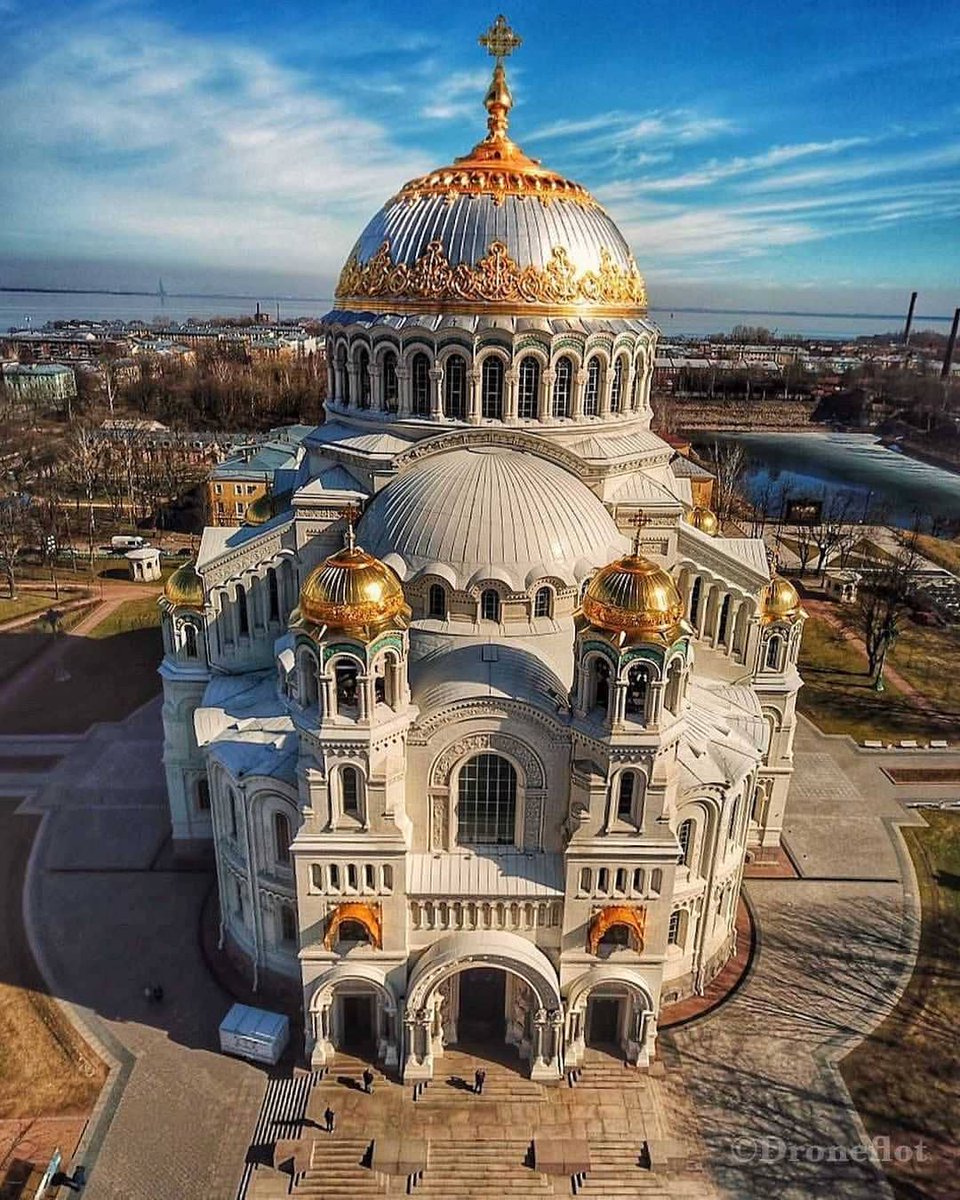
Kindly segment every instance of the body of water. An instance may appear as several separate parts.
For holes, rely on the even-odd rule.
[[[0,292],[0,331],[24,327],[41,328],[47,321],[75,319],[134,319],[172,321],[219,316],[253,315],[258,300],[265,310],[276,315],[277,298],[269,295],[244,297],[226,296],[166,296],[162,302],[158,295],[117,295],[105,293]],[[901,330],[905,317],[893,314],[882,316],[850,314],[726,312],[653,308],[649,313],[667,338],[727,333],[737,325],[764,326],[783,336],[831,339],[842,339]],[[279,298],[281,318],[320,317],[334,306],[332,298]],[[915,328],[949,333],[950,317],[915,317]]]
[[[912,526],[917,512],[927,517],[960,518],[960,475],[917,460],[882,446],[873,434],[812,432],[806,433],[785,432],[781,433],[717,433],[717,441],[736,441],[743,445],[749,458],[744,487],[754,499],[762,498],[770,484],[773,515],[777,515],[785,493],[796,499],[828,497],[839,492],[852,493],[857,500],[856,516],[878,504],[890,508],[889,520],[902,527]],[[698,434],[698,445],[715,440]]]

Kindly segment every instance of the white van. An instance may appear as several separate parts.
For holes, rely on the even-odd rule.
[[[111,549],[115,552],[123,552],[145,548],[148,544],[145,538],[139,535],[118,535],[111,538]]]

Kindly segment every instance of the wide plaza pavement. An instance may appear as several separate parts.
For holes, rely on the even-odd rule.
[[[200,950],[199,917],[213,877],[208,871],[176,871],[170,861],[160,749],[159,701],[117,726],[101,726],[70,746],[58,764],[35,780],[29,807],[44,814],[28,871],[24,910],[31,941],[49,985],[112,1065],[111,1077],[80,1150],[92,1173],[85,1194],[91,1200],[232,1200],[267,1082],[262,1070],[216,1052],[216,1029],[231,1000],[210,975]],[[923,753],[867,753],[844,738],[825,737],[805,722],[797,739],[797,773],[784,838],[801,875],[796,879],[752,879],[746,889],[758,922],[760,945],[748,980],[726,1004],[706,1018],[665,1035],[664,1051],[678,1056],[707,1148],[706,1164],[721,1194],[736,1197],[875,1199],[890,1194],[875,1161],[822,1163],[808,1147],[862,1147],[865,1136],[835,1063],[890,1010],[910,972],[917,941],[917,901],[912,869],[895,826],[921,820],[899,801],[946,794],[943,786],[895,787],[881,771],[885,762],[917,764]],[[142,988],[156,981],[165,986],[164,1004],[147,1004]],[[936,752],[937,766],[960,767],[960,754]],[[779,1145],[761,1140],[772,1137],[795,1149],[778,1159]]]

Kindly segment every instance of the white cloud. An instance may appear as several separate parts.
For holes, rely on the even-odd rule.
[[[425,118],[438,121],[474,117],[479,126],[483,111],[481,104],[490,82],[490,72],[486,70],[456,72],[431,82],[427,85],[428,97],[426,103],[421,106],[420,115]]]
[[[725,161],[714,160],[700,167],[674,176],[646,179],[641,185],[645,191],[674,191],[708,186],[723,180],[773,167],[802,158],[837,154],[869,143],[870,139],[863,137],[836,138],[826,142],[814,142],[777,146],[756,155],[735,157]]]
[[[305,79],[257,50],[180,35],[160,23],[116,15],[111,22],[45,28],[0,83],[0,108],[4,113],[5,166],[0,183],[8,249],[15,252],[38,247],[62,252],[175,253],[213,263],[334,273],[365,220],[406,179],[428,168],[428,159],[396,148],[382,124],[357,118],[340,103],[317,94]]]

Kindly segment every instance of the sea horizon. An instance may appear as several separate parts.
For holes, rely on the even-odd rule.
[[[275,316],[279,307],[280,319],[316,319],[336,306],[334,298],[251,293],[199,292],[163,293],[121,289],[35,288],[0,286],[0,330],[40,328],[48,322],[76,320],[107,321],[134,320],[182,322],[189,319],[206,320],[216,316],[234,317],[253,314],[257,306]],[[647,310],[665,337],[696,337],[728,333],[739,324],[764,324],[779,336],[840,340],[901,331],[906,317],[901,313],[833,312],[815,310],[735,308],[689,305],[653,305]],[[949,328],[952,315],[922,314],[914,316],[914,332],[929,326]]]

